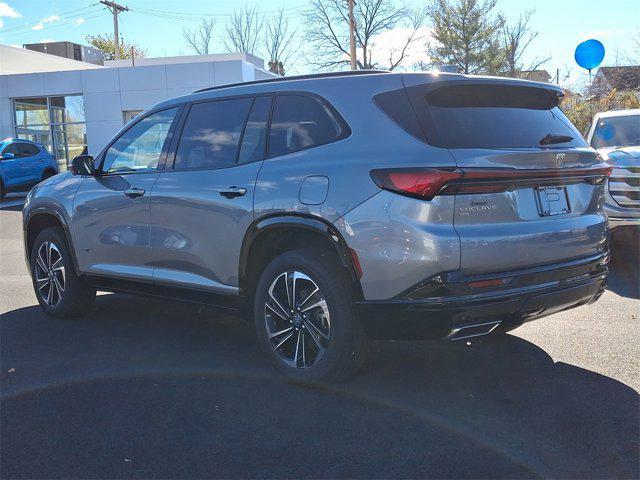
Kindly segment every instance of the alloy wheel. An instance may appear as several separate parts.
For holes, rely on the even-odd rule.
[[[62,300],[65,287],[65,269],[60,249],[52,242],[46,240],[39,248],[36,255],[35,272],[35,280],[38,293],[46,304],[50,307],[56,307]]]
[[[303,369],[311,367],[320,361],[327,349],[330,336],[330,315],[326,300],[320,289],[314,281],[302,272],[293,270],[282,273],[276,277],[269,287],[264,311],[266,328],[270,344],[274,351],[285,363],[294,368]]]

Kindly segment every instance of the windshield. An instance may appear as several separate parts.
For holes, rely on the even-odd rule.
[[[601,118],[596,127],[590,144],[596,149],[620,146],[640,145],[640,115],[628,115],[625,116]]]

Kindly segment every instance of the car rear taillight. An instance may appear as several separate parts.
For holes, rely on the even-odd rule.
[[[601,182],[610,175],[612,167],[604,163],[600,163],[589,167],[554,169],[505,169],[475,168],[461,169],[445,167],[441,168],[419,168],[375,169],[370,172],[371,177],[380,188],[407,196],[428,200],[438,195],[452,194],[491,193],[504,192],[517,186],[532,185],[564,184],[586,181],[592,183]]]
[[[374,181],[380,188],[413,197],[429,200],[439,193],[445,188],[447,184],[462,177],[462,171],[455,169],[421,169],[407,168],[405,169],[377,169],[370,172],[371,176]]]

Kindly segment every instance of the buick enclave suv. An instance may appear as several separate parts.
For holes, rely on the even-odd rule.
[[[207,303],[238,312],[255,323],[258,340],[276,367],[292,379],[309,382],[338,380],[355,371],[365,358],[368,337],[400,339],[461,338],[505,332],[529,320],[592,302],[601,295],[607,278],[608,228],[602,209],[605,180],[611,169],[585,142],[557,105],[562,92],[554,85],[518,80],[439,73],[399,74],[379,71],[286,78],[211,88],[155,105],[126,125],[98,156],[74,158],[72,171],[39,184],[29,193],[24,210],[25,246],[36,295],[46,313],[62,317],[79,315],[90,310],[97,290],[138,293]]]

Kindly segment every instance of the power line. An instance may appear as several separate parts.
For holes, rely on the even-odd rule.
[[[142,15],[164,19],[188,21],[200,21],[205,17],[187,13],[161,13],[142,11],[133,8],[129,11]],[[301,9],[296,11],[292,11],[288,13],[283,13],[283,18],[288,19],[298,17],[305,12]],[[220,19],[220,17],[207,17],[213,20]],[[278,15],[278,13],[274,13],[273,16]],[[226,19],[228,17],[222,17]]]
[[[236,15],[237,12],[214,13],[206,12],[182,12],[162,10],[144,8],[140,7],[131,7],[130,10],[140,13],[163,15],[170,15],[206,17],[230,17]],[[297,6],[283,7],[284,8],[265,11],[259,13],[264,15],[275,14],[279,13],[281,11],[286,12],[292,10],[301,10],[305,7],[302,4]]]
[[[66,20],[72,18],[78,17],[89,13],[93,13],[91,9],[99,4],[97,2],[85,7],[76,9],[61,13],[57,15],[62,20]],[[24,29],[30,29],[34,26],[41,24],[42,20],[35,21],[29,22],[25,24],[4,29],[0,33],[5,34],[3,33],[11,32]],[[69,15],[69,14],[76,12],[74,15]]]
[[[51,29],[57,28],[75,23],[76,20],[72,20],[68,21],[62,22],[46,27],[42,32],[48,31]],[[98,18],[102,18],[106,16],[106,12],[101,12],[96,15],[85,18],[85,23],[87,23],[91,20]],[[8,35],[2,35],[3,38],[7,37],[12,38],[10,37],[15,37],[23,35],[27,32],[24,31],[17,32],[13,32]]]

